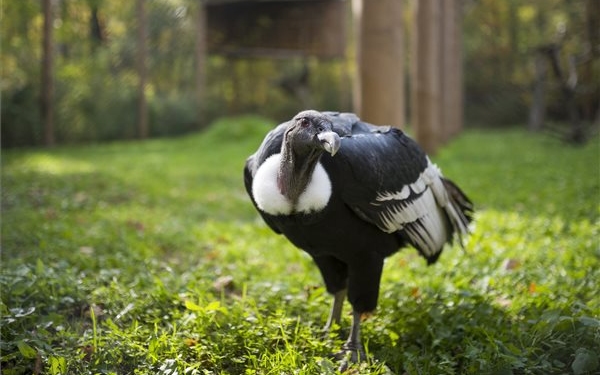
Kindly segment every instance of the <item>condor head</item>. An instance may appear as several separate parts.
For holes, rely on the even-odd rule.
[[[308,154],[318,150],[322,150],[327,152],[333,156],[339,150],[341,143],[339,135],[333,131],[333,126],[330,118],[326,115],[314,110],[307,110],[299,113],[291,120],[285,133],[284,140],[297,154]]]

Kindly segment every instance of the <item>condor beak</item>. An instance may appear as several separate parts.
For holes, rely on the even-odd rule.
[[[324,150],[331,154],[333,157],[339,149],[341,145],[341,141],[339,135],[332,131],[327,131],[319,134],[317,136]]]

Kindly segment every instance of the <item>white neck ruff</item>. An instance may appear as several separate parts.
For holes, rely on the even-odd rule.
[[[299,197],[295,207],[292,202],[282,194],[278,187],[277,178],[282,155],[278,153],[271,156],[264,161],[258,169],[254,177],[252,188],[253,197],[259,209],[271,215],[288,215],[294,213],[308,213],[320,211],[326,206],[332,193],[331,182],[323,166],[318,162],[306,188]]]

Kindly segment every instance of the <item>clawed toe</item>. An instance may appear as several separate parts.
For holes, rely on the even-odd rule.
[[[333,356],[336,360],[340,361],[339,371],[342,372],[346,371],[351,364],[357,363],[361,361],[366,360],[366,354],[362,346],[356,347],[354,344],[347,343],[342,346],[342,350],[338,352],[333,354]]]

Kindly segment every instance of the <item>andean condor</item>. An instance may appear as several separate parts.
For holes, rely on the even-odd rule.
[[[468,232],[473,212],[473,204],[454,183],[443,177],[438,167],[432,163],[417,143],[396,128],[367,124],[351,113],[320,112],[309,110],[298,113],[291,121],[283,123],[268,133],[257,151],[247,159],[244,170],[245,187],[253,203],[268,226],[277,233],[285,235],[293,244],[311,256],[322,274],[327,291],[335,297],[325,328],[329,329],[340,321],[343,302],[347,297],[353,309],[353,321],[348,338],[338,357],[345,358],[347,353],[354,362],[366,356],[360,338],[360,321],[376,308],[384,259],[404,246],[411,245],[431,264],[437,260],[445,244],[457,236],[460,243]],[[345,360],[341,368],[346,368],[348,364]]]

